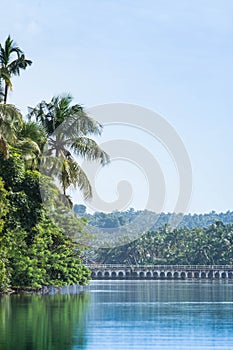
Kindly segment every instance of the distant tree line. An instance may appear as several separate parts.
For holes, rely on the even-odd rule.
[[[227,224],[218,221],[205,228],[198,227],[190,229],[186,227],[173,229],[166,225],[156,231],[151,231],[146,233],[136,240],[121,246],[111,248],[99,249],[94,251],[91,256],[97,262],[107,264],[153,264],[151,265],[168,264],[195,265],[233,265],[233,223]]]
[[[209,213],[201,214],[185,214],[163,213],[157,214],[153,212],[146,212],[149,213],[154,223],[153,229],[157,229],[169,223],[172,216],[176,222],[177,218],[179,221],[178,228],[185,227],[190,228],[202,227],[206,227],[212,224],[217,221],[221,221],[225,224],[232,223],[233,221],[233,211],[228,211],[224,213],[216,213],[214,210]],[[115,211],[111,213],[96,212],[93,214],[88,214],[85,205],[80,205],[74,204],[74,210],[79,217],[85,217],[90,225],[95,227],[102,228],[115,228],[123,226],[128,224],[132,222],[139,216],[144,212],[135,210],[132,208],[126,211]]]

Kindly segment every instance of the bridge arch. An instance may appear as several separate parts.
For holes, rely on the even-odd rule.
[[[190,270],[187,274],[188,279],[189,278],[193,278],[193,274]]]
[[[103,276],[102,270],[101,272],[100,270],[96,272],[97,279],[98,278],[102,278]]]
[[[165,273],[166,272],[162,271],[160,273],[160,278],[164,279],[166,276],[165,277]]]
[[[201,272],[201,278],[204,279],[206,278],[206,272]]]
[[[181,279],[185,279],[186,278],[186,274],[183,270],[180,274]]]
[[[146,278],[148,279],[152,278],[152,272],[151,271],[147,271],[146,274]]]
[[[227,278],[227,272],[222,271],[221,273],[220,271],[220,277],[223,279]]]
[[[118,272],[118,277],[122,278],[125,277],[125,271],[121,270],[119,271]]]

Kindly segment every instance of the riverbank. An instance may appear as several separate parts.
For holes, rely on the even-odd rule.
[[[22,287],[8,288],[8,289],[4,291],[0,291],[0,297],[1,295],[5,295],[28,294],[45,295],[64,294],[76,294],[81,292],[87,290],[89,286],[87,285],[69,285],[67,286],[60,287],[52,286],[44,286],[41,288]]]

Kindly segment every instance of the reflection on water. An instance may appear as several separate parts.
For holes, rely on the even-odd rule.
[[[175,349],[184,350],[191,349],[228,350],[233,349],[233,283],[225,281],[93,281],[88,291],[77,294],[53,295],[41,296],[37,295],[11,296],[5,296],[1,298],[0,311],[0,350],[31,350],[70,349],[100,350],[130,349],[134,350]]]
[[[36,295],[17,295],[5,296],[1,298],[0,317],[0,350],[45,350],[58,349],[56,350],[73,349],[74,344],[78,350],[84,348],[86,340],[85,331],[86,324],[85,319],[85,313],[88,309],[88,305],[90,300],[89,294],[82,292],[80,294],[64,295],[59,294],[42,296]]]

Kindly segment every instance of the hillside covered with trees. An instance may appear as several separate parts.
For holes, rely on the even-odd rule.
[[[91,226],[99,228],[115,228],[127,225],[134,221],[138,217],[143,217],[145,212],[147,217],[151,216],[150,217],[150,221],[154,223],[152,227],[153,230],[160,228],[169,223],[169,219],[173,218],[174,222],[178,222],[178,228],[185,227],[190,228],[201,227],[205,227],[218,221],[225,223],[223,224],[233,223],[233,211],[228,211],[225,213],[217,213],[213,211],[209,213],[201,214],[184,214],[186,215],[171,213],[163,213],[157,214],[153,212],[136,210],[132,208],[126,211],[115,211],[111,213],[96,212],[92,214],[87,213],[86,206],[74,204],[74,210],[77,216],[86,218]]]

